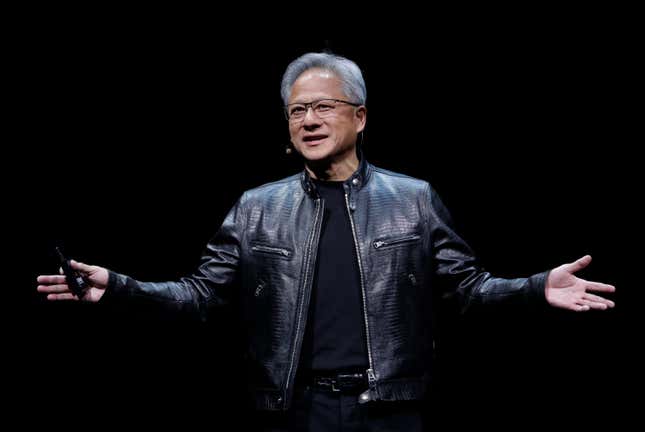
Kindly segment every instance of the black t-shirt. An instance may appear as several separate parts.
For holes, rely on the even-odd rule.
[[[301,361],[301,371],[332,371],[365,370],[368,366],[367,344],[364,327],[363,306],[359,271],[352,231],[342,182],[330,182],[316,181],[317,187],[325,206],[308,318],[303,346]]]

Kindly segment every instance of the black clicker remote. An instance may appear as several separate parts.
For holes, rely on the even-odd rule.
[[[84,295],[85,291],[87,288],[87,283],[79,273],[71,267],[70,261],[63,255],[60,249],[56,246],[56,251],[60,261],[60,263],[68,285],[73,294],[75,294],[80,300]]]

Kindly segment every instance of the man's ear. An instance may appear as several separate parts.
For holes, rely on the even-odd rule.
[[[363,104],[356,109],[355,115],[357,120],[357,127],[356,132],[359,133],[364,130],[364,129],[366,125],[367,109]]]

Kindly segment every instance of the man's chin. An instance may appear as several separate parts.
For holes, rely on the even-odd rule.
[[[329,152],[321,148],[307,148],[302,151],[301,154],[307,161],[316,162],[320,162],[328,159],[330,155]]]

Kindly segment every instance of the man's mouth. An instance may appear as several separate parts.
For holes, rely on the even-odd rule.
[[[327,136],[325,135],[311,135],[303,137],[303,141],[308,145],[316,145],[320,144],[323,140],[327,138]]]

